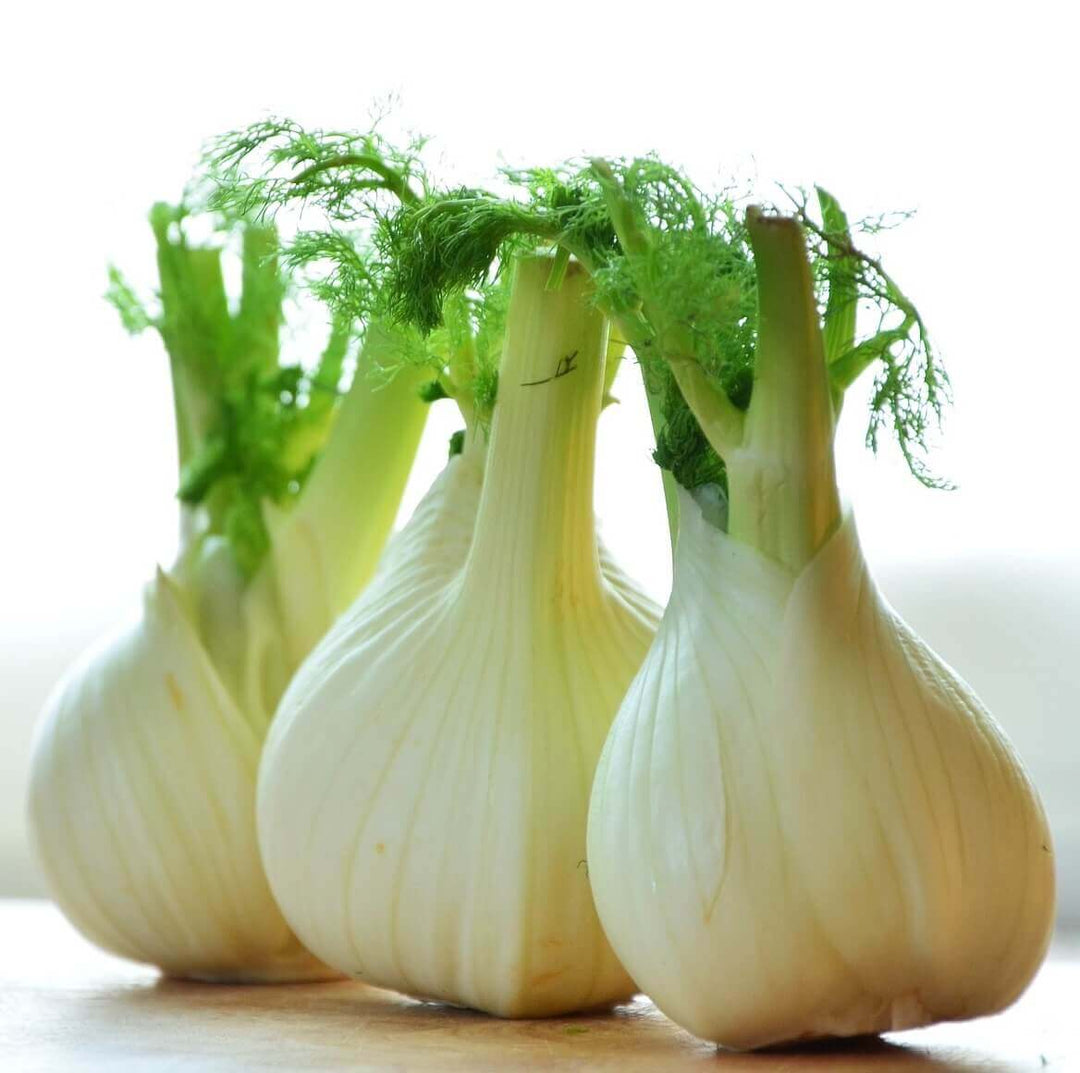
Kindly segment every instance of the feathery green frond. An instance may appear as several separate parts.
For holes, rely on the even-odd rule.
[[[320,301],[329,309],[334,317],[358,323],[360,327],[377,312],[379,283],[375,277],[376,269],[370,254],[365,254],[361,239],[336,228],[324,230],[301,231],[282,246],[282,264]]]
[[[260,219],[273,216],[286,204],[317,205],[331,221],[351,224],[372,218],[392,203],[416,201],[424,192],[424,180],[419,158],[425,140],[415,137],[402,150],[373,130],[362,133],[315,129],[309,130],[290,118],[271,117],[240,130],[230,131],[210,141],[203,156],[204,177],[199,195],[210,209]]]
[[[595,162],[620,240],[620,252],[597,274],[602,303],[614,311],[638,305],[647,328],[646,350],[669,361],[691,359],[701,366],[739,411],[747,407],[751,388],[757,312],[756,281],[748,241],[734,202],[725,196],[712,197],[698,190],[682,174],[652,157],[628,162]]]
[[[117,310],[124,328],[129,334],[136,335],[154,325],[154,318],[123,275],[115,266],[110,265],[108,269],[109,284],[105,294],[106,300]]]
[[[488,285],[516,250],[538,246],[556,247],[580,260],[594,277],[597,303],[612,318],[646,370],[646,382],[658,381],[647,369],[656,361],[702,369],[714,427],[737,429],[752,396],[758,329],[757,274],[744,220],[744,204],[727,191],[712,195],[696,187],[682,172],[651,156],[627,161],[594,161],[582,168],[509,170],[503,173],[511,188],[505,195],[463,188],[405,205],[383,220],[377,241],[388,269],[386,299],[390,315],[429,333],[442,323],[452,295]],[[837,407],[854,376],[873,363],[881,365],[868,430],[868,445],[876,447],[882,430],[891,426],[912,472],[924,483],[935,484],[921,460],[929,427],[938,419],[949,389],[916,310],[875,261],[854,247],[847,219],[835,197],[818,190],[820,221],[812,217],[804,199],[798,210],[810,236],[809,252],[821,302],[824,339]],[[678,473],[682,483],[722,480],[723,466],[714,448],[688,418],[686,400],[661,377],[664,424],[658,431],[658,462]],[[895,218],[882,217],[856,223],[856,230],[872,232],[895,223]],[[857,335],[857,313],[879,315],[870,335]]]
[[[752,395],[758,324],[756,269],[740,207],[731,197],[703,195],[685,176],[653,158],[593,164],[604,190],[621,243],[621,255],[610,259],[598,275],[602,295],[614,312],[638,304],[645,327],[639,352],[671,360],[693,359],[718,389],[716,401],[745,411]],[[818,189],[819,222],[810,212],[805,197],[798,205],[799,216],[810,237],[809,253],[822,307],[823,341],[838,410],[845,389],[871,363],[879,366],[867,436],[868,445],[876,450],[882,431],[891,427],[911,472],[925,485],[941,485],[928,471],[923,460],[929,429],[939,420],[948,395],[948,380],[931,346],[919,313],[877,261],[855,248],[845,214],[834,196]],[[703,472],[715,472],[712,460],[683,420],[668,423],[661,460],[677,460],[683,478],[696,479],[697,467],[686,463],[699,449]],[[858,230],[873,232],[894,224],[898,217],[878,217],[855,224]],[[875,319],[869,334],[856,334],[859,310]],[[686,442],[672,442],[682,431]]]
[[[693,490],[706,485],[713,485],[726,490],[727,484],[725,464],[708,441],[697,420],[684,399],[669,367],[661,362],[656,362],[649,369],[647,375],[647,390],[659,396],[663,422],[656,431],[656,444],[653,457],[658,466],[668,471],[682,487]]]
[[[395,259],[388,239],[405,210],[423,206],[428,185],[419,159],[423,141],[415,138],[400,150],[373,130],[366,133],[308,130],[288,119],[270,119],[216,138],[205,154],[204,202],[214,209],[256,220],[273,218],[285,205],[316,206],[323,215],[319,226],[305,228],[283,243],[282,265],[330,310],[336,320],[352,322],[354,334],[361,337],[377,324],[381,333],[376,374],[390,376],[405,366],[428,366],[439,381],[441,390],[458,401],[468,421],[485,424],[493,407],[503,304],[498,282],[478,272],[468,300],[451,310],[442,308],[442,295],[425,292],[424,299],[439,307],[424,319],[400,315],[400,297],[394,287]]]
[[[459,291],[483,289],[516,254],[540,247],[560,247],[595,272],[616,249],[615,235],[597,182],[588,169],[556,169],[505,170],[502,175],[511,188],[503,195],[464,187],[439,195],[431,195],[416,205],[405,205],[383,222],[379,240],[384,259],[389,265],[387,306],[395,317],[430,332],[441,323],[447,297]]]
[[[451,294],[479,290],[491,283],[498,261],[508,261],[510,240],[553,237],[527,209],[482,191],[458,189],[443,197],[430,198],[416,205],[403,205],[383,222],[377,241],[388,270],[385,299],[388,312],[395,320],[412,324],[427,334],[443,324],[444,308]]]
[[[877,368],[866,440],[868,447],[877,451],[882,433],[891,429],[910,472],[927,487],[949,488],[951,484],[931,474],[925,462],[928,436],[938,427],[951,394],[948,376],[937,356],[920,313],[878,261],[855,247],[846,219],[834,197],[819,189],[820,222],[810,214],[804,199],[798,214],[809,236],[812,263],[824,268],[817,273],[825,288],[824,337],[832,382],[837,399],[871,365]],[[875,233],[907,216],[897,214],[858,222],[853,228]],[[858,336],[854,326],[859,315],[873,324],[869,334]]]

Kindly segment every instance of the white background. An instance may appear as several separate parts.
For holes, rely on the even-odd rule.
[[[701,183],[735,175],[829,185],[852,213],[915,207],[917,218],[882,241],[890,270],[921,306],[952,374],[957,402],[933,462],[960,490],[935,494],[915,485],[889,450],[875,459],[861,448],[865,409],[856,392],[846,405],[839,450],[845,494],[855,503],[868,557],[892,602],[975,685],[1016,742],[1042,790],[1056,834],[1063,915],[1080,921],[1080,564],[1077,533],[1078,263],[1075,29],[1066,24],[1067,4],[702,4],[378,5],[346,3],[232,5],[220,2],[16,6],[6,14],[0,60],[0,236],[3,524],[0,528],[0,894],[41,891],[24,841],[22,807],[32,724],[51,683],[74,655],[132,605],[155,560],[167,561],[174,543],[174,465],[165,361],[155,338],[128,340],[100,298],[107,259],[150,286],[153,254],[144,214],[154,200],[175,198],[206,136],[276,111],[320,126],[364,126],[373,97],[398,93],[402,121],[436,137],[435,148],[458,178],[483,179],[497,161],[546,163],[582,153],[631,154],[652,149],[690,167]],[[622,377],[623,406],[604,420],[598,505],[606,538],[633,572],[661,597],[669,581],[665,531],[641,402],[633,376]],[[407,509],[439,466],[453,418],[437,414],[409,489]]]

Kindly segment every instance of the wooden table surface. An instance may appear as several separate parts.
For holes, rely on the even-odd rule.
[[[714,1067],[720,1073],[799,1073],[804,1070],[1006,1073],[1052,1069],[1080,1073],[1080,942],[1062,939],[1026,996],[1011,1010],[994,1018],[891,1035],[887,1038],[747,1055],[719,1052],[669,1023],[643,998],[608,1015],[521,1022],[499,1021],[479,1014],[415,1002],[356,983],[239,987],[163,981],[154,971],[104,955],[80,938],[52,906],[40,902],[0,902],[0,1070],[4,1073],[123,1073],[236,1070],[338,1071],[493,1070],[564,1070],[673,1071]]]

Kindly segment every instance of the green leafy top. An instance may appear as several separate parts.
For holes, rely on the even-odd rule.
[[[252,223],[227,215],[218,218],[214,243],[202,246],[189,240],[189,212],[185,207],[157,204],[149,215],[157,244],[159,291],[154,303],[143,303],[116,268],[110,268],[107,297],[117,309],[126,330],[136,333],[152,327],[160,334],[169,356],[173,383],[180,465],[179,498],[186,505],[204,511],[206,531],[227,536],[241,571],[253,575],[269,546],[261,505],[264,499],[285,505],[297,496],[331,425],[349,344],[348,325],[336,320],[321,358],[312,369],[281,363],[279,339],[286,282],[278,263],[276,234],[272,225]],[[234,237],[240,239],[243,286],[235,309],[230,308],[222,267],[223,246]]]
[[[418,201],[427,188],[420,156],[426,139],[412,137],[402,150],[373,129],[363,133],[316,129],[308,130],[292,119],[273,116],[239,130],[224,133],[211,141],[205,151],[203,177],[210,181],[206,196],[210,207],[240,216],[264,219],[289,204],[316,204],[331,221],[354,224],[366,222],[393,205]]]
[[[951,396],[948,375],[938,359],[920,313],[877,260],[858,250],[852,242],[852,229],[837,199],[820,187],[816,189],[819,219],[810,212],[804,196],[796,201],[798,216],[808,234],[822,312],[823,339],[838,410],[845,390],[870,366],[878,365],[866,438],[867,445],[876,452],[881,431],[892,430],[909,469],[921,483],[931,487],[949,487],[948,483],[930,474],[924,459],[929,433],[938,426]],[[896,218],[876,217],[860,220],[853,229],[863,234],[875,234],[907,216],[899,213]],[[860,310],[874,325],[869,333],[858,337],[856,327]]]
[[[538,242],[562,247],[592,268],[617,251],[615,235],[596,184],[584,172],[580,183],[574,175],[548,170],[509,172],[508,177],[528,193],[525,200],[462,187],[442,195],[430,194],[418,203],[403,206],[382,221],[378,241],[389,270],[386,286],[388,311],[397,319],[429,332],[442,325],[448,298],[464,290],[483,287],[516,253],[533,249]]]
[[[455,291],[475,286],[523,245],[550,244],[579,259],[596,279],[598,301],[641,362],[649,391],[659,399],[656,459],[685,487],[724,483],[724,464],[698,419],[706,408],[718,417],[745,412],[752,396],[758,332],[757,276],[743,205],[727,191],[712,195],[699,190],[683,173],[651,156],[630,161],[596,161],[564,168],[504,172],[510,189],[503,194],[461,189],[404,205],[382,222],[383,257],[392,265],[386,288],[392,313],[428,332],[440,323],[441,311]],[[872,363],[879,366],[866,442],[876,450],[882,430],[891,427],[912,473],[924,484],[939,485],[923,464],[926,437],[948,397],[948,380],[934,353],[919,313],[877,261],[858,250],[841,207],[829,193],[818,189],[816,216],[804,197],[794,208],[806,231],[835,405],[838,409],[845,390]],[[868,333],[856,334],[858,313],[874,318]],[[863,221],[855,230],[872,233],[883,222]]]
[[[375,131],[363,133],[306,129],[291,119],[272,118],[216,138],[206,150],[200,196],[209,208],[239,213],[256,220],[274,219],[285,208],[298,209],[304,224],[282,246],[281,261],[341,320],[362,329],[371,323],[397,321],[392,345],[380,347],[379,361],[386,377],[406,366],[429,367],[433,377],[425,398],[454,397],[471,429],[486,428],[494,402],[503,326],[508,296],[505,279],[484,273],[439,306],[437,331],[433,322],[422,330],[394,314],[394,299],[386,293],[385,237],[401,207],[422,204],[430,193],[421,155],[426,140],[414,137],[400,150]],[[312,209],[316,213],[315,226],[308,226]]]

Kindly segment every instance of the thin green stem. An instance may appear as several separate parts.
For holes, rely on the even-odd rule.
[[[819,186],[817,190],[827,248],[826,273],[828,285],[828,298],[824,316],[823,341],[826,364],[831,365],[853,348],[855,340],[858,299],[858,291],[856,274],[857,260],[846,251],[851,249],[851,235],[846,215],[835,198]]]
[[[860,345],[853,348],[834,361],[829,368],[830,379],[835,390],[841,396],[859,377],[868,368],[881,358],[882,351],[895,344],[901,344],[905,342],[916,323],[915,317],[908,316],[904,319],[898,327],[880,332]]]
[[[420,202],[420,196],[411,187],[398,170],[392,167],[375,154],[347,153],[328,158],[311,165],[292,177],[291,181],[298,185],[327,170],[338,167],[351,167],[368,170],[379,176],[382,182],[377,184],[395,194],[402,203],[411,205]]]
[[[745,415],[730,400],[723,389],[713,384],[696,359],[667,355],[663,355],[667,361],[683,396],[713,448],[722,457],[738,449],[745,435]]]

